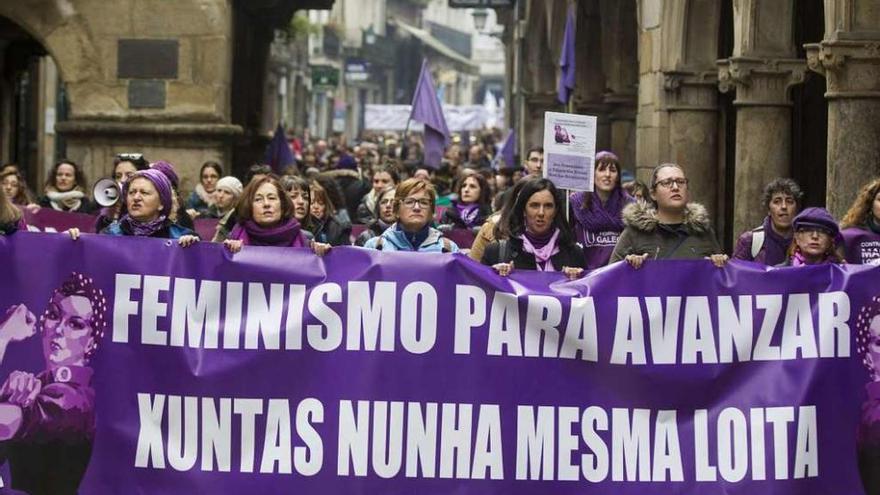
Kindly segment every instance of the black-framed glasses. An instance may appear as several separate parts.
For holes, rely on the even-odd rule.
[[[680,188],[686,187],[689,183],[689,179],[685,178],[670,178],[662,180],[656,182],[655,185],[662,187],[666,189],[672,189],[673,184]]]
[[[423,199],[407,198],[402,200],[402,204],[409,208],[413,208],[417,204],[422,208],[426,208],[426,209],[430,207],[432,203],[429,199]]]
[[[816,226],[801,226],[796,229],[796,233],[813,235],[814,234],[824,234],[830,237],[833,234],[827,229],[822,227]]]

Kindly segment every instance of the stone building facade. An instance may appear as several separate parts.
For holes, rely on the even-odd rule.
[[[861,185],[880,174],[880,38],[880,9],[876,0],[522,0],[518,9],[499,11],[508,28],[506,36],[511,84],[508,99],[513,103],[511,122],[521,132],[523,146],[541,141],[543,111],[563,111],[555,99],[559,55],[567,8],[576,10],[577,86],[574,97],[574,111],[599,116],[598,147],[616,151],[630,171],[646,182],[654,165],[674,161],[683,165],[692,181],[692,195],[713,213],[719,233],[729,247],[736,233],[759,224],[765,213],[760,204],[760,192],[766,182],[776,176],[794,177],[805,188],[809,205],[826,205],[837,216],[843,215]],[[522,61],[521,84],[517,84],[516,58]]]
[[[90,180],[110,174],[113,156],[119,152],[142,151],[151,159],[166,159],[178,165],[185,177],[194,178],[201,163],[210,159],[241,167],[256,159],[264,143],[261,114],[269,46],[276,28],[285,25],[296,10],[330,8],[334,0],[19,0],[0,2],[0,26],[10,26],[6,31],[0,29],[0,52],[10,53],[11,42],[21,44],[22,33],[30,36],[29,45],[40,47],[57,68],[64,108],[54,114],[58,122],[53,126],[34,126],[33,134],[56,134],[63,143],[62,154],[83,165]],[[5,117],[16,114],[21,92],[17,84],[0,84],[0,105]],[[40,182],[50,164],[41,156],[27,168],[32,182]],[[27,135],[16,135],[14,125],[7,117],[0,126],[0,141],[26,140]],[[0,146],[3,162],[17,158],[9,145]],[[12,65],[16,60],[0,61],[6,74],[21,68]],[[38,107],[38,122],[45,123],[46,108]],[[53,81],[44,79],[41,88]]]

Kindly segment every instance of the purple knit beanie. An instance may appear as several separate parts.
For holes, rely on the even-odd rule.
[[[160,201],[163,207],[162,212],[163,215],[169,215],[172,209],[172,186],[171,181],[167,178],[165,174],[158,170],[154,169],[149,169],[136,172],[131,178],[123,184],[123,197],[127,197],[129,186],[136,178],[144,178],[150,181],[156,189],[159,195]]]
[[[158,170],[165,175],[170,182],[173,188],[176,190],[179,188],[179,178],[177,174],[173,165],[169,162],[161,160],[151,164],[151,168]]]

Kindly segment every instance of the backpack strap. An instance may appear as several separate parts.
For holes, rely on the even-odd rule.
[[[763,246],[766,236],[763,227],[760,227],[753,230],[752,242],[751,247],[751,254],[752,260],[756,258]]]

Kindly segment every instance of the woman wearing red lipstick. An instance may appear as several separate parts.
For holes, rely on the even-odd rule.
[[[633,268],[640,268],[647,259],[710,259],[717,266],[723,266],[728,259],[718,243],[710,223],[708,213],[702,205],[689,202],[689,182],[682,168],[678,164],[666,163],[654,168],[650,189],[651,202],[635,202],[624,209],[623,215],[626,226],[618,241],[611,258],[611,263],[625,259]]]

